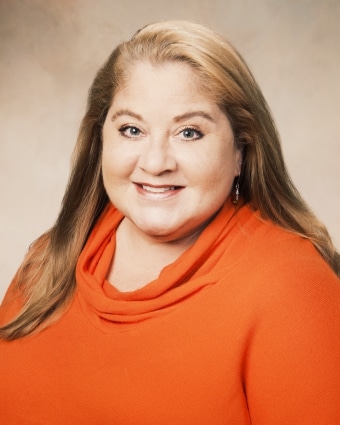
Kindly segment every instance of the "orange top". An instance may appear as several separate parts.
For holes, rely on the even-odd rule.
[[[115,246],[115,229],[123,216],[112,207],[108,208],[91,235],[79,259],[77,270],[77,290],[70,307],[57,323],[35,335],[10,342],[0,341],[0,422],[7,425],[138,425],[335,425],[340,424],[340,289],[339,280],[309,242],[262,220],[246,206],[234,214],[234,209],[227,204],[192,246],[176,261],[163,269],[158,279],[135,292],[121,293],[105,280]],[[8,295],[1,310],[1,324],[13,316],[15,310]]]

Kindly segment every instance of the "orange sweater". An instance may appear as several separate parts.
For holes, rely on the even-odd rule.
[[[0,341],[0,424],[12,425],[244,425],[340,425],[340,289],[339,280],[309,242],[259,219],[257,215],[244,206],[235,216],[232,208],[227,205],[204,231],[194,245],[175,262],[164,269],[157,280],[134,292],[122,294],[104,280],[115,248],[115,230],[122,216],[113,207],[109,209],[93,231],[79,259],[77,270],[77,290],[70,308],[56,324],[36,335],[11,342]],[[8,294],[1,311],[1,324],[15,313]]]

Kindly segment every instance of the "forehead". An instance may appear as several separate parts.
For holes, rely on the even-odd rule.
[[[175,97],[184,96],[204,97],[208,101],[215,103],[211,93],[208,93],[204,86],[202,79],[198,72],[186,63],[177,61],[163,63],[155,65],[147,61],[140,61],[133,64],[125,75],[124,81],[122,81],[116,93],[123,93],[126,95],[138,95],[142,93],[147,93],[151,96],[171,96]]]

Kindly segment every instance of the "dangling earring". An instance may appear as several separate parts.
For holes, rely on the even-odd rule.
[[[239,195],[240,192],[239,191],[240,186],[239,182],[240,178],[240,174],[237,179],[237,181],[235,185],[235,190],[234,188],[235,192],[234,197],[232,201],[232,204],[236,206],[238,205]]]
[[[232,204],[236,206],[238,205],[239,198],[240,192],[240,181],[242,166],[242,161],[240,161],[238,165],[239,165],[239,174],[238,174],[234,189],[235,192],[234,193],[232,201]]]

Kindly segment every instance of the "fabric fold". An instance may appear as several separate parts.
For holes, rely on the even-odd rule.
[[[225,249],[218,249],[220,241],[225,240],[226,235],[231,232],[238,222],[235,217],[240,216],[240,212],[243,208],[235,215],[235,208],[227,201],[214,219],[206,228],[191,247],[174,262],[164,268],[156,279],[140,289],[132,292],[121,292],[112,285],[106,279],[115,250],[115,233],[123,216],[111,204],[106,208],[90,236],[80,256],[77,266],[76,275],[78,291],[82,306],[91,314],[97,315],[101,320],[120,323],[130,323],[144,320],[167,308],[172,308],[195,293],[215,283],[217,278],[216,274],[210,276],[209,272],[223,254]]]

